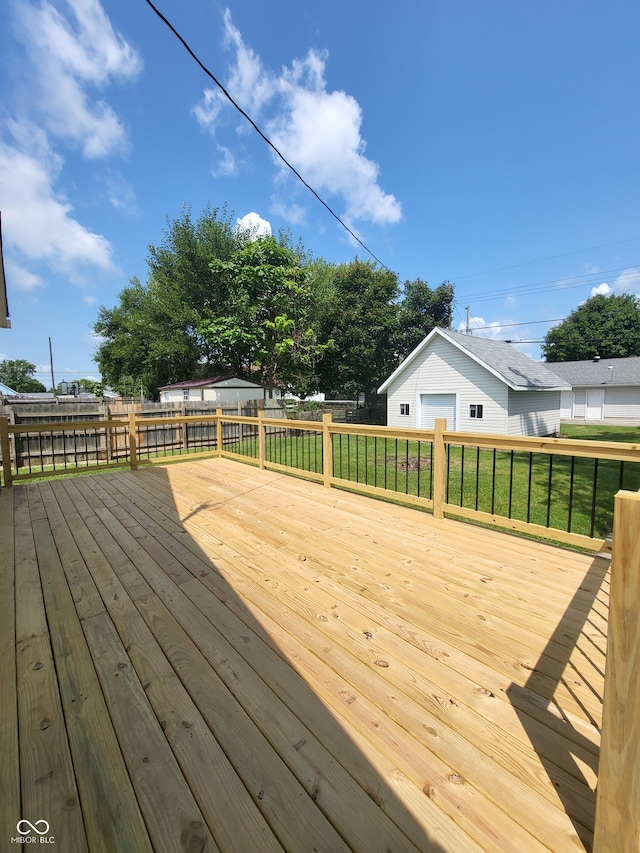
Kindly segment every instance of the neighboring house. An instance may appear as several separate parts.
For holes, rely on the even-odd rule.
[[[18,392],[10,388],[6,385],[0,382],[0,395],[7,396],[17,396]]]
[[[560,430],[560,396],[562,391],[570,391],[570,385],[542,363],[534,361],[509,344],[437,328],[426,337],[379,388],[379,393],[387,393],[387,424],[394,427],[433,428],[436,418],[446,418],[448,429],[471,432],[514,435],[552,435]]]
[[[589,420],[640,418],[640,357],[614,358],[601,358],[597,356],[593,360],[551,363],[549,368],[571,385],[572,390],[562,392],[561,403],[561,415],[563,419],[575,418]]]
[[[11,323],[9,316],[4,265],[2,246],[2,238],[1,215],[0,213],[0,328],[11,328]]]
[[[201,380],[190,380],[162,387],[159,389],[161,402],[198,402],[202,401],[225,402],[242,402],[265,398],[265,390],[263,386],[246,380],[231,376],[219,376]]]

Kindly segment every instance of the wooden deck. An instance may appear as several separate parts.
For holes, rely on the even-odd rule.
[[[395,851],[589,851],[592,839],[608,605],[608,561],[421,513],[227,460],[214,459],[17,486],[0,492],[0,849],[14,849],[18,821],[28,821],[54,841],[49,850],[136,853],[147,851]]]

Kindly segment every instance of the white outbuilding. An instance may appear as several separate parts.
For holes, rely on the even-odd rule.
[[[219,403],[244,402],[265,399],[265,389],[262,385],[240,378],[226,375],[197,380],[188,380],[159,388],[161,402],[168,402],[181,403],[206,401]]]
[[[544,363],[536,362],[509,344],[436,327],[410,354],[379,388],[378,393],[387,393],[387,422],[388,426],[433,429],[436,418],[446,418],[448,429],[469,432],[509,435],[545,436],[557,433],[560,427],[561,392],[571,390],[570,383],[554,374]]]
[[[640,357],[603,358],[597,356],[589,360],[552,363],[549,367],[571,385],[571,391],[562,392],[562,417],[566,419],[583,419],[587,421],[610,420],[627,421],[640,419]]]

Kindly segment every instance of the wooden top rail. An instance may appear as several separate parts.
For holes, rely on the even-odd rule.
[[[282,428],[303,429],[310,431],[322,432],[323,427],[322,422],[281,418],[276,418],[262,417],[262,423],[266,426],[278,426]],[[257,419],[251,417],[250,422],[257,423]],[[229,419],[225,416],[222,420],[226,421]]]
[[[160,417],[144,417],[136,413],[135,422],[137,427],[149,426],[166,425],[182,423],[191,423],[206,422],[215,423],[218,417],[216,414],[206,415],[180,415]],[[128,419],[120,422],[123,423],[128,423]],[[249,419],[254,421],[257,419]]]
[[[435,430],[408,428],[399,429],[391,427],[360,424],[345,424],[330,422],[328,428],[331,433],[366,435],[376,437],[396,438],[420,441],[433,441],[435,434]]]
[[[112,419],[108,420],[78,421],[25,424],[8,424],[8,433],[18,435],[28,433],[51,432],[70,432],[75,430],[92,429],[107,429],[126,428],[128,425],[128,420],[121,420]]]
[[[622,442],[611,442],[556,438],[537,438],[522,436],[508,436],[458,432],[447,430],[444,433],[445,442],[453,445],[461,445],[492,449],[523,452],[543,453],[553,455],[581,456],[590,458],[609,459],[621,461],[640,462],[640,444],[630,444]]]

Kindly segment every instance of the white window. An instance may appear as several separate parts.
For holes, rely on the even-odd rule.
[[[189,389],[183,389],[183,402],[188,402],[189,400]]]
[[[483,404],[471,404],[469,408],[469,417],[473,419],[483,419]]]
[[[408,403],[400,403],[400,415],[403,416],[409,416],[410,414],[410,404]]]

